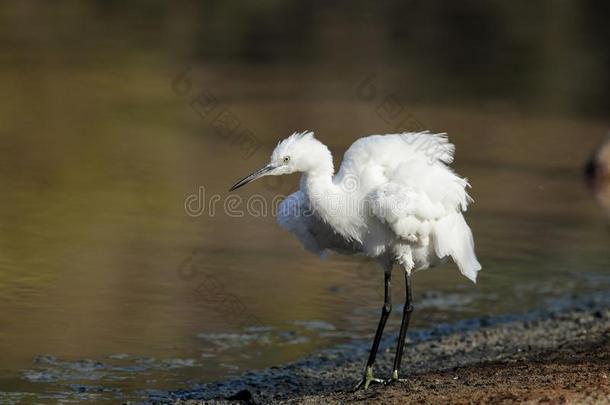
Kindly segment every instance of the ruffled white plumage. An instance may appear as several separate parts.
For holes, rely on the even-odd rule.
[[[324,257],[328,250],[332,250],[344,254],[355,254],[361,252],[361,246],[355,242],[339,236],[327,223],[322,220],[311,210],[308,199],[302,191],[297,191],[286,198],[279,204],[277,218],[279,224],[283,228],[290,232],[299,240],[306,250]]]
[[[434,134],[423,132],[371,136],[359,139],[346,151],[339,171],[332,179],[332,184],[319,187],[322,178],[306,172],[301,182],[301,190],[291,195],[281,204],[278,215],[279,224],[294,234],[308,250],[321,254],[327,250],[334,250],[344,253],[364,253],[373,257],[389,257],[410,271],[431,267],[451,256],[464,275],[474,281],[481,267],[476,258],[472,233],[462,215],[471,201],[467,192],[468,182],[454,173],[447,165],[452,162],[455,148],[448,140],[446,134]],[[289,138],[286,145],[278,146],[280,156],[297,142],[307,137],[304,142],[319,142],[309,133]]]

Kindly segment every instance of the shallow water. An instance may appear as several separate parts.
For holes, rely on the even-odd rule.
[[[524,312],[562,296],[610,290],[610,249],[607,223],[582,180],[580,168],[607,128],[602,121],[573,114],[522,111],[514,105],[500,103],[474,107],[470,101],[450,104],[432,101],[407,103],[399,118],[387,120],[378,107],[392,93],[408,99],[409,92],[393,85],[401,70],[386,65],[343,71],[339,68],[291,65],[269,71],[256,64],[205,64],[185,58],[170,61],[166,54],[83,53],[77,63],[39,51],[32,60],[22,48],[11,48],[0,67],[0,85],[8,95],[0,106],[0,397],[0,403],[70,400],[143,399],[159,390],[183,388],[250,370],[293,361],[317,349],[373,335],[381,305],[382,273],[372,261],[334,256],[322,261],[302,250],[298,243],[277,227],[271,212],[274,197],[295,190],[298,177],[255,183],[236,193],[244,199],[227,209],[228,186],[265,162],[276,141],[294,131],[311,127],[333,150],[337,165],[345,148],[360,135],[421,127],[448,132],[457,147],[456,171],[470,179],[475,203],[466,216],[474,232],[483,272],[476,287],[462,277],[452,263],[414,276],[415,312],[412,323],[414,329],[476,316]],[[193,99],[203,89],[218,99],[214,112],[227,111],[250,136],[238,140],[226,135]],[[403,287],[395,281],[394,311],[388,329],[396,331]],[[379,69],[373,97],[362,97],[362,85]],[[270,211],[263,216],[252,201],[246,214],[248,196],[260,195]],[[190,81],[188,86],[180,75],[186,71]],[[209,209],[219,196],[213,214]]]

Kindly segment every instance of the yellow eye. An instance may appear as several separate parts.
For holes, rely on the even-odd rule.
[[[285,164],[289,163],[290,159],[290,156],[285,156],[283,159],[283,163]]]

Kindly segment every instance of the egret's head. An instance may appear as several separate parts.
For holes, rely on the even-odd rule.
[[[278,175],[289,174],[297,172],[303,172],[311,170],[321,163],[326,165],[328,160],[326,156],[322,157],[321,154],[330,156],[330,153],[324,145],[314,138],[314,133],[309,131],[299,133],[295,133],[287,138],[278,143],[271,156],[270,163],[236,183],[230,190],[230,192],[261,177],[271,175]],[[332,156],[330,162],[332,173]]]

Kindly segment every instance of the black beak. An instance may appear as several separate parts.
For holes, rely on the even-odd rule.
[[[270,164],[266,166],[251,174],[239,181],[231,187],[229,191],[233,191],[261,177],[262,177],[275,168],[276,167]]]

